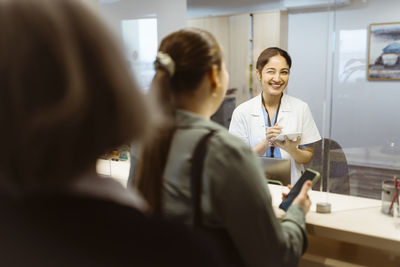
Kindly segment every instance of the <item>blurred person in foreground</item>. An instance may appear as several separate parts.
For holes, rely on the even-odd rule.
[[[70,0],[0,0],[0,124],[2,128],[0,139],[2,151],[0,161],[0,253],[2,266],[214,266],[216,258],[207,244],[188,228],[150,218],[144,214],[148,205],[137,193],[126,191],[117,181],[97,176],[95,168],[97,158],[111,149],[141,138],[146,131],[148,110],[144,98],[131,78],[119,46],[100,20],[78,1]]]

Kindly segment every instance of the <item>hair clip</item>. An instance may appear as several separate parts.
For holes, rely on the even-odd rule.
[[[157,54],[156,60],[155,60],[154,64],[156,69],[159,68],[164,69],[169,75],[171,77],[174,75],[175,71],[175,64],[173,60],[170,56],[169,54],[159,51]]]

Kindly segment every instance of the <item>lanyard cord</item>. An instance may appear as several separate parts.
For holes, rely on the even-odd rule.
[[[262,94],[261,93],[262,103],[263,105],[268,114],[267,119],[268,117],[268,127],[272,127],[272,126],[268,110],[267,109],[265,106],[265,104],[264,99]],[[280,109],[281,101],[283,94],[283,92],[280,97],[279,104],[276,112],[275,123],[278,121],[279,109]],[[274,153],[275,147],[273,146],[269,147],[271,148],[271,157],[274,158]]]

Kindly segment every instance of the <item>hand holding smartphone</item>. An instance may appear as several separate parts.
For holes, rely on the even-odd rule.
[[[289,208],[293,201],[297,196],[300,192],[304,183],[307,181],[312,181],[312,185],[313,185],[319,180],[320,176],[319,172],[310,169],[306,169],[302,176],[300,178],[293,187],[287,196],[282,202],[279,207],[280,208],[285,211]]]

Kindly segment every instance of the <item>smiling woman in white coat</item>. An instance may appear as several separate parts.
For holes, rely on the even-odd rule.
[[[312,116],[309,106],[301,100],[286,94],[285,90],[288,84],[291,65],[291,58],[287,52],[277,47],[271,47],[264,50],[260,55],[257,61],[256,69],[256,73],[262,87],[262,92],[257,96],[239,105],[234,111],[229,129],[230,133],[239,137],[247,144],[260,156],[291,159],[291,183],[294,184],[298,179],[304,169],[303,164],[309,163],[313,157],[313,143],[321,139],[320,135]],[[299,133],[298,139],[293,140],[286,138],[282,141],[278,141],[276,137],[281,134],[290,134],[292,133]]]

